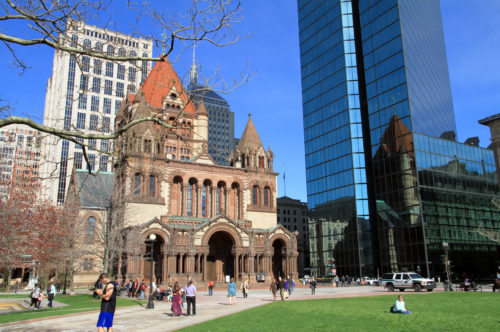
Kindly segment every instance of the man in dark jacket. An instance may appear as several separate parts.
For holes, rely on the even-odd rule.
[[[311,295],[315,295],[315,291],[317,284],[316,280],[313,278],[315,277],[313,277],[310,282],[309,284],[311,289]]]
[[[280,292],[281,300],[282,301],[284,301],[285,297],[284,291],[285,293],[286,289],[286,285],[284,281],[281,277],[279,277],[278,282],[278,288]]]

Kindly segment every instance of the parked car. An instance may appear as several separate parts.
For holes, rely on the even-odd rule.
[[[374,278],[364,278],[365,284],[366,285],[379,286],[379,280]]]
[[[423,277],[417,273],[413,272],[400,272],[398,273],[387,273],[382,276],[382,286],[386,288],[391,292],[395,289],[399,289],[400,291],[404,291],[406,289],[413,289],[417,292],[420,292],[423,288],[430,292],[437,286],[433,279],[428,279]]]
[[[354,281],[360,285],[361,285],[364,280],[364,285],[379,285],[379,283],[378,279],[372,278],[365,276],[366,277],[358,278]]]

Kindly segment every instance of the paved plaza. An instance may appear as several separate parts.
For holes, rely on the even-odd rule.
[[[237,295],[236,305],[228,306],[227,301],[227,292],[222,290],[214,292],[214,296],[208,296],[206,291],[199,291],[197,298],[197,316],[185,316],[186,310],[186,303],[183,310],[184,315],[179,317],[172,317],[169,303],[155,301],[155,309],[151,310],[145,309],[145,302],[143,307],[127,307],[117,309],[113,329],[115,331],[171,331],[217,318],[269,303],[273,300],[272,295],[268,289],[250,290],[249,298],[243,299],[240,291]],[[68,315],[63,317],[47,318],[34,321],[5,326],[0,325],[0,331],[95,331],[99,308],[96,306],[96,312],[74,315]],[[343,297],[374,296],[388,293],[383,287],[364,287],[319,287],[316,291],[316,296],[311,296],[310,288],[297,288],[288,300],[298,300]]]

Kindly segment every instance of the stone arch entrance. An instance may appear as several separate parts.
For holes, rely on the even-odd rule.
[[[145,246],[144,259],[144,279],[148,282],[150,281],[151,273],[151,264],[153,264],[153,279],[158,286],[163,282],[163,262],[164,254],[163,249],[165,242],[162,236],[155,233],[156,237],[155,241],[152,244],[148,237],[144,241]],[[152,246],[153,248],[153,259],[151,259]]]
[[[218,231],[212,234],[208,242],[209,248],[209,253],[207,257],[207,262],[206,271],[208,280],[219,282],[224,282],[226,274],[233,278],[235,276],[234,271],[234,262],[233,249],[235,245],[235,240],[228,232],[222,231]]]
[[[286,277],[286,248],[286,244],[283,240],[278,238],[278,239],[274,240],[272,245],[273,249],[272,262],[272,271],[274,278],[278,279],[278,277]]]

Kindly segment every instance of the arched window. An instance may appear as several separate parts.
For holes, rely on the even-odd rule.
[[[77,47],[78,43],[78,36],[76,35],[72,35],[71,40],[71,47]]]
[[[216,215],[220,215],[220,211],[221,197],[221,189],[219,186],[216,190]]]
[[[173,181],[176,194],[178,195],[178,201],[177,206],[173,206],[175,212],[176,209],[178,215],[182,215],[184,208],[184,204],[183,185],[183,180],[180,176],[176,176]]]
[[[97,42],[95,46],[95,50],[97,51],[101,51],[101,52],[103,51],[103,47],[101,42]]]
[[[208,179],[207,179],[203,182],[202,195],[202,216],[211,216],[213,215],[212,210],[212,205],[213,200],[212,193],[212,182]]]
[[[152,140],[149,139],[145,139],[144,142],[143,151],[146,153],[152,153]]]
[[[240,197],[240,185],[236,182],[231,185],[232,190],[234,209],[233,207],[234,213],[234,217],[238,219],[240,219],[240,211],[241,209],[240,204],[241,206]]]
[[[223,208],[226,213],[226,208],[226,191],[225,193],[226,183],[223,181],[219,181],[217,185],[216,196],[216,215],[220,215],[222,209],[223,211]]]
[[[264,206],[268,207],[270,202],[270,192],[269,187],[265,187],[264,190]]]
[[[132,57],[137,57],[137,53],[134,51],[130,51],[129,56]],[[129,62],[134,65],[136,64],[136,60],[130,60]]]
[[[151,197],[156,197],[156,176],[152,175],[150,175],[149,180],[149,193]]]
[[[253,186],[252,193],[252,204],[255,206],[257,206],[259,201],[258,197],[259,193],[259,189],[258,186]]]
[[[136,195],[137,196],[141,194],[141,187],[142,177],[140,173],[136,173],[134,177],[134,195]]]
[[[108,45],[107,48],[107,52],[106,52],[108,56],[113,56],[114,54],[114,47],[112,45]]]
[[[121,56],[125,57],[126,55],[126,50],[124,48],[120,48],[118,52],[118,55]]]
[[[264,168],[264,157],[260,156],[258,158],[258,167],[260,168]]]
[[[87,243],[91,243],[94,242],[95,230],[95,226],[96,218],[93,216],[89,216],[87,220],[87,226],[85,238]]]
[[[207,202],[207,187],[205,186],[203,186],[201,190],[201,201],[202,205],[201,206],[202,212],[202,216],[205,217],[206,217],[207,213],[207,208],[206,210]]]
[[[193,191],[192,189],[193,187],[190,183],[187,188],[186,201],[186,212],[188,216],[192,216],[193,215],[192,202]]]
[[[91,41],[89,39],[85,39],[83,42],[83,49],[86,50],[90,50],[91,48]]]

